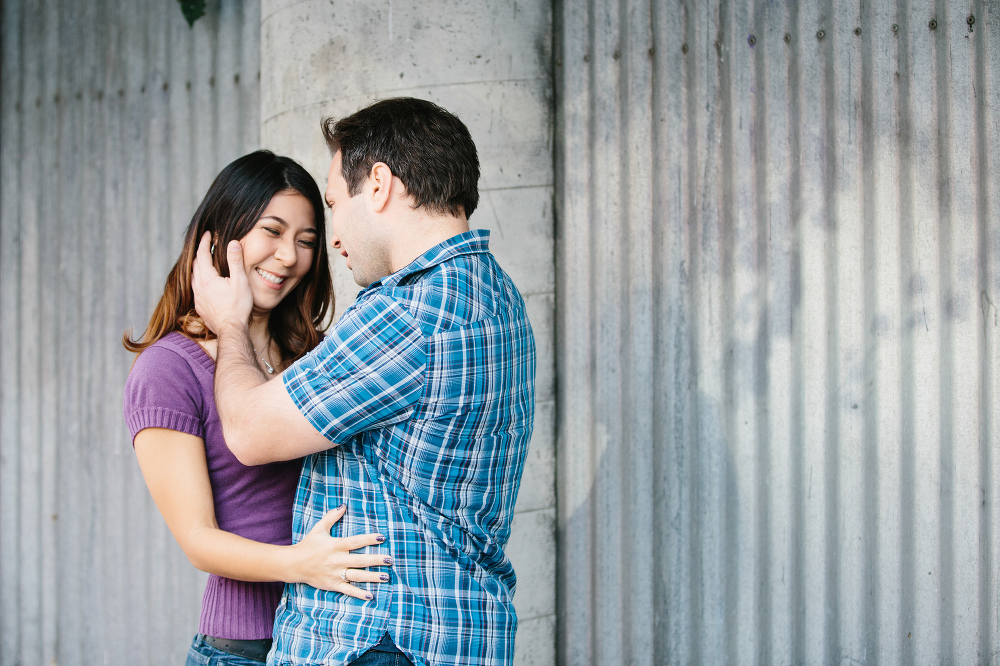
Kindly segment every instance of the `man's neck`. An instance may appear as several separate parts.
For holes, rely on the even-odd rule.
[[[424,217],[415,224],[409,223],[401,224],[393,238],[390,250],[390,265],[393,273],[405,267],[432,248],[441,243],[459,234],[470,231],[467,219],[463,216],[447,216]]]

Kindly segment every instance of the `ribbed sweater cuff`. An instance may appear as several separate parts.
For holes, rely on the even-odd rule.
[[[143,429],[153,427],[168,429],[200,437],[204,436],[202,424],[198,418],[189,414],[161,407],[151,407],[143,409],[138,409],[128,414],[126,420],[127,425],[133,438]]]

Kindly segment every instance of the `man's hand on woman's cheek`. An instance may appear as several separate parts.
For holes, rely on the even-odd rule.
[[[210,249],[211,239],[210,233],[206,232],[200,241],[192,272],[192,285],[196,311],[209,329],[217,334],[227,325],[247,325],[253,306],[253,298],[243,264],[242,248],[238,241],[231,241],[227,248],[227,255],[230,277],[222,278],[212,262],[212,254]]]

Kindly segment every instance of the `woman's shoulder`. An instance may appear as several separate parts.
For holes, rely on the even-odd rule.
[[[133,366],[133,373],[138,369],[148,369],[154,372],[165,370],[178,364],[187,366],[198,375],[205,371],[210,375],[214,374],[214,361],[202,347],[199,343],[176,331],[168,334],[151,345],[139,354]]]
[[[196,342],[178,333],[171,333],[145,349],[137,358],[126,381],[123,393],[123,405],[125,420],[133,437],[146,427],[162,427],[203,437],[203,422],[207,404],[211,397],[213,375],[206,367],[211,365],[211,359],[206,363],[199,355],[207,357]]]
[[[129,373],[125,387],[126,398],[131,394],[156,393],[166,390],[173,392],[180,390],[189,393],[198,394],[210,391],[214,377],[214,362],[200,346],[197,342],[179,333],[174,332],[165,336],[142,351],[136,359]]]

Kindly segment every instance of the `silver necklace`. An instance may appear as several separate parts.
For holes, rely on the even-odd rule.
[[[258,356],[264,365],[268,374],[274,374],[274,369],[264,356],[254,347],[254,351]]]

